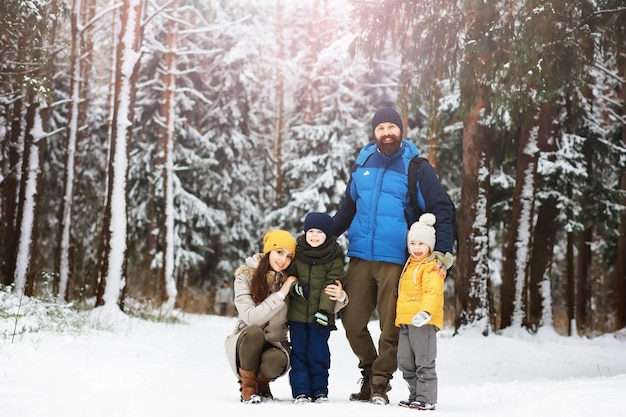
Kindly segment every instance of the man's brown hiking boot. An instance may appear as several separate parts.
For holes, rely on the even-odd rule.
[[[372,379],[371,388],[371,395],[369,401],[374,404],[381,405],[385,405],[389,404],[387,393],[391,388],[386,378],[378,376],[374,376]]]
[[[361,385],[359,393],[354,393],[350,394],[349,401],[363,401],[365,402],[370,400],[371,393],[371,389],[370,380],[368,376],[362,376],[359,381]]]

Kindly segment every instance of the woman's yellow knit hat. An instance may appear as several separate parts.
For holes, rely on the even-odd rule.
[[[295,254],[296,246],[296,241],[294,237],[287,231],[283,230],[271,230],[266,233],[263,239],[264,246],[263,249],[263,253],[264,255],[273,250],[278,249],[285,249],[289,250],[293,254]]]

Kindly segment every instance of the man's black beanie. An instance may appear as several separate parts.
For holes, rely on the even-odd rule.
[[[375,114],[372,119],[372,130],[374,131],[378,124],[386,122],[392,123],[396,125],[400,128],[401,132],[403,132],[403,124],[401,118],[395,109],[389,107],[385,107],[378,110]]]

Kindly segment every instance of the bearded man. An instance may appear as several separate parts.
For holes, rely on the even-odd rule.
[[[443,279],[452,262],[453,240],[452,211],[453,207],[432,166],[426,162],[420,164],[418,171],[418,208],[412,211],[414,219],[408,219],[407,212],[409,205],[407,172],[410,160],[420,153],[412,142],[402,138],[403,130],[402,119],[394,108],[384,107],[375,113],[371,122],[374,140],[361,149],[352,170],[341,206],[334,217],[333,235],[339,236],[347,230],[349,264],[346,272],[344,288],[354,302],[348,304],[341,313],[341,321],[350,345],[358,360],[362,378],[360,392],[351,394],[350,400],[370,402],[376,404],[389,404],[387,393],[391,388],[390,381],[397,368],[397,348],[399,328],[395,326],[395,317],[399,278],[408,255],[406,240],[408,227],[425,211],[436,215],[436,230],[437,240],[432,257],[438,261],[437,268]],[[373,314],[377,309],[380,329],[377,349],[367,326]]]

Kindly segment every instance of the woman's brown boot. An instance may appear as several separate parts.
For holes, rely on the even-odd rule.
[[[241,402],[248,403],[261,403],[261,398],[258,394],[256,376],[257,372],[253,370],[247,370],[239,369],[240,380]]]
[[[259,372],[257,376],[256,382],[257,381],[258,392],[262,399],[263,400],[272,400],[273,396],[271,392],[269,384],[271,380]]]

